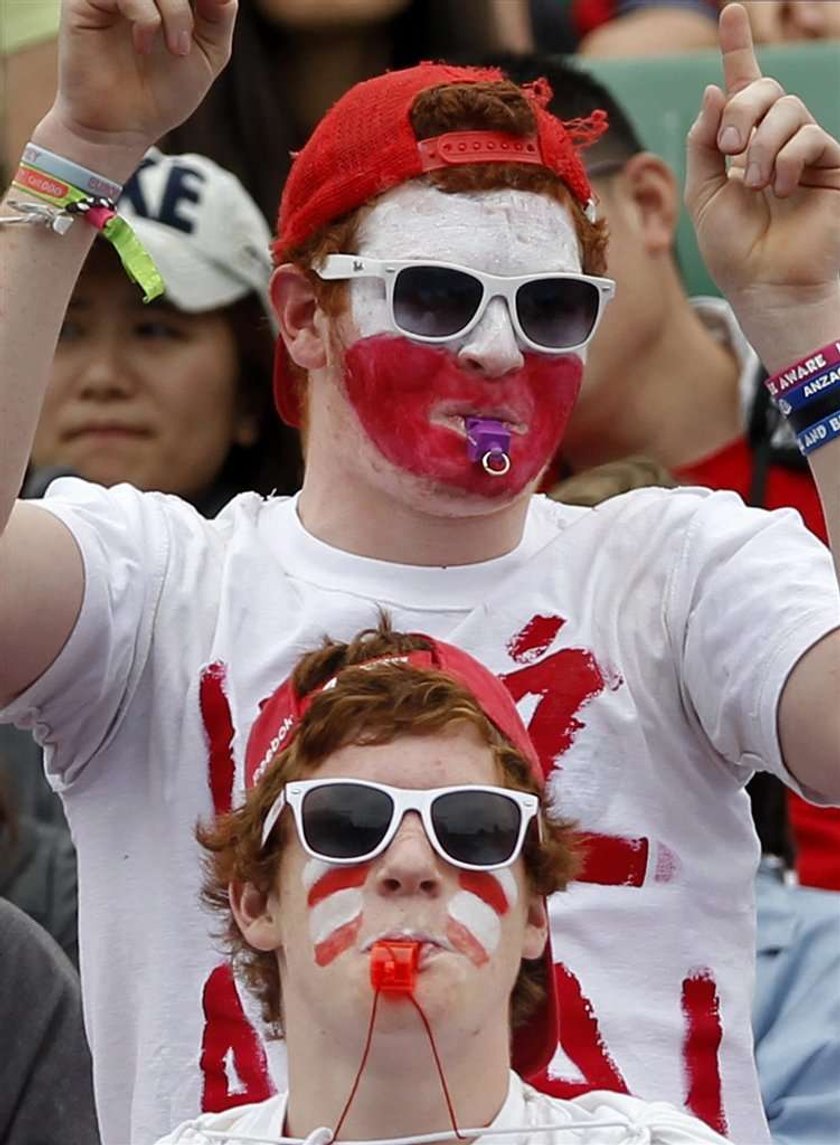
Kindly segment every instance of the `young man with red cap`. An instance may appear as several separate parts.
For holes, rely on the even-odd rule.
[[[242,805],[198,832],[208,857],[204,897],[219,919],[228,950],[260,1002],[266,1023],[284,1037],[288,1051],[289,1091],[241,1109],[206,1115],[183,1124],[164,1140],[182,1145],[255,1139],[364,1140],[449,1133],[483,1141],[541,1141],[548,1126],[581,1142],[724,1142],[711,1128],[671,1106],[600,1090],[567,1101],[540,1093],[522,1081],[554,1056],[558,1015],[548,936],[546,896],[564,891],[575,865],[571,825],[545,814],[542,766],[506,688],[491,672],[453,645],[381,626],[343,643],[329,642],[297,663],[292,677],[268,700],[251,736],[253,755],[272,754]],[[266,739],[280,723],[287,728],[280,750],[273,754]]]
[[[234,14],[233,0],[64,0],[61,97],[40,125],[3,210],[2,458],[6,524],[0,548],[0,682],[5,718],[36,730],[79,846],[81,962],[105,1143],[152,1140],[183,1118],[269,1097],[284,1075],[197,908],[201,866],[191,831],[197,818],[229,810],[243,787],[249,727],[304,650],[371,625],[382,603],[402,630],[419,629],[463,648],[502,678],[529,724],[553,805],[577,819],[585,836],[584,865],[572,889],[550,902],[555,985],[564,1015],[554,1056],[535,1081],[559,1098],[601,1088],[680,1105],[738,1141],[766,1142],[750,1029],[753,934],[752,881],[758,852],[743,787],[755,768],[770,770],[815,801],[840,799],[840,606],[829,554],[789,515],[746,510],[734,494],[644,489],[591,510],[561,506],[530,495],[559,443],[580,383],[586,344],[612,291],[602,272],[604,241],[575,144],[599,130],[598,118],[565,128],[544,111],[545,89],[510,86],[498,74],[432,65],[386,75],[350,91],[325,118],[297,159],[282,202],[272,295],[284,342],[277,370],[278,404],[306,433],[308,470],[298,499],[238,498],[211,522],[173,498],[57,481],[41,504],[13,505],[62,312],[95,224],[123,244],[126,261],[149,284],[148,268],[113,216],[106,191],[134,168],[147,144],[193,107],[226,57]],[[756,67],[744,11],[732,4],[720,17],[725,89],[709,88],[689,139],[688,196],[705,257],[791,413],[821,489],[830,533],[838,536],[839,145]],[[272,755],[283,741],[285,720],[265,733]]]

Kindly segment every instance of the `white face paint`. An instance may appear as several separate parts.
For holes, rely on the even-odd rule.
[[[507,867],[496,871],[463,873],[459,878],[461,889],[457,891],[446,908],[450,921],[447,927],[447,936],[454,946],[478,965],[482,965],[494,954],[501,938],[501,919],[518,902],[518,889],[514,875]]]
[[[331,864],[311,858],[303,867],[302,878],[309,908],[309,929],[316,963],[321,966],[327,965],[352,945],[356,938],[362,923],[363,905],[362,887],[371,864],[367,863],[347,867]]]
[[[410,181],[386,193],[362,222],[358,252],[374,258],[419,259],[448,262],[498,275],[516,275],[544,272],[580,272],[581,265],[578,241],[571,213],[556,200],[537,193],[503,188],[497,190],[447,194],[428,184]],[[384,283],[376,279],[358,279],[349,284],[353,322],[361,337],[369,337],[391,329]],[[481,321],[500,321],[500,306],[509,322],[504,301],[494,298]]]

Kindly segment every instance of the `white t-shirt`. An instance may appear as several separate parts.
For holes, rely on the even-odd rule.
[[[477,1145],[597,1145],[684,1145],[694,1142],[724,1143],[724,1139],[703,1123],[664,1103],[650,1103],[612,1092],[594,1091],[568,1101],[540,1093],[511,1072],[507,1097],[497,1116],[480,1137],[470,1139]],[[156,1145],[216,1145],[221,1137],[205,1134],[206,1129],[222,1136],[228,1145],[241,1145],[254,1139],[275,1140],[283,1134],[288,1094],[283,1093],[258,1104],[216,1115],[206,1115],[180,1126]],[[555,1133],[535,1132],[547,1126],[557,1127]],[[462,1130],[472,1127],[458,1126]]]
[[[261,703],[325,634],[341,639],[377,622],[377,606],[386,606],[399,629],[422,631],[458,644],[506,679],[545,761],[553,803],[593,835],[585,878],[551,903],[552,938],[563,1014],[562,1041],[548,1075],[552,1093],[569,1098],[582,1089],[613,1089],[683,1105],[752,1145],[767,1139],[751,1051],[750,1012],[754,948],[752,886],[758,851],[743,786],[756,766],[787,777],[776,738],[776,708],[786,676],[802,654],[840,621],[840,603],[828,553],[789,510],[769,514],[745,509],[736,495],[700,490],[638,490],[588,510],[534,499],[522,544],[510,555],[475,566],[445,568],[399,566],[334,550],[304,532],[292,501],[243,494],[210,522],[176,498],[62,479],[51,487],[45,505],[71,527],[83,554],[87,588],[76,628],[55,663],[2,717],[36,730],[53,784],[62,792],[79,855],[81,970],[104,1143],[145,1145],[188,1117],[266,1098],[285,1084],[282,1042],[264,1050],[250,1001],[240,998],[199,904],[200,866],[193,825],[239,797],[247,734]]]

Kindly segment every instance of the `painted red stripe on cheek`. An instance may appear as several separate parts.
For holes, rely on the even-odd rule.
[[[504,915],[508,912],[509,904],[500,881],[489,872],[463,871],[459,875],[459,883],[462,889],[473,894],[490,907],[499,915]]]
[[[362,918],[361,913],[355,918],[341,926],[331,933],[329,937],[315,946],[315,960],[317,965],[323,967],[329,964],[342,953],[354,944],[361,928]]]
[[[330,869],[313,884],[308,893],[307,901],[309,908],[313,907],[333,894],[341,890],[362,886],[366,879],[371,864],[367,863],[349,867],[335,867]]]
[[[489,956],[483,946],[469,930],[462,924],[450,918],[446,924],[446,935],[449,941],[458,952],[464,955],[476,966],[481,966],[489,961]]]

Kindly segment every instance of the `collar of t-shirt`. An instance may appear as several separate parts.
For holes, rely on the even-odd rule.
[[[443,567],[400,564],[356,555],[333,547],[310,534],[301,523],[297,508],[299,499],[295,497],[276,502],[265,526],[270,535],[266,538],[276,552],[287,574],[316,587],[333,591],[339,584],[342,592],[377,600],[385,606],[391,603],[420,610],[472,609],[505,579],[527,563],[542,548],[554,538],[566,519],[571,523],[581,512],[573,507],[559,506],[543,497],[532,497],[522,539],[515,549],[501,557],[473,564]]]

